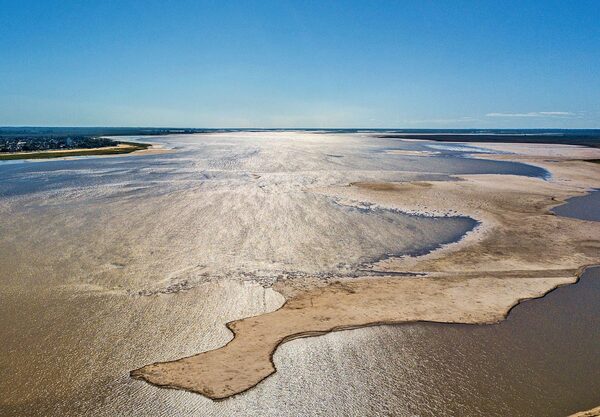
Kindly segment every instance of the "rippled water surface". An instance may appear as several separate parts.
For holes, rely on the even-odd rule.
[[[425,323],[372,327],[291,342],[282,346],[274,355],[279,374],[260,390],[277,389],[277,382],[285,380],[289,387],[301,386],[312,394],[310,401],[304,399],[304,394],[295,390],[287,395],[296,403],[327,412],[332,409],[339,415],[458,416],[564,417],[573,413],[598,406],[600,400],[600,268],[587,270],[578,284],[559,288],[540,299],[527,301],[514,308],[506,321],[493,325],[454,325]],[[298,376],[296,369],[304,369]]]
[[[600,354],[590,358],[598,344],[598,276],[590,271],[581,284],[560,289],[543,299],[518,306],[507,322],[497,326],[406,325],[362,329],[286,343],[275,355],[278,372],[252,390],[223,402],[213,402],[197,394],[159,388],[128,378],[129,371],[151,362],[174,359],[221,346],[231,338],[224,322],[276,309],[284,299],[267,287],[280,277],[353,275],[366,262],[393,254],[419,253],[457,239],[475,226],[472,220],[460,217],[426,218],[382,209],[348,205],[311,192],[311,188],[361,181],[450,180],[453,173],[507,173],[544,177],[545,170],[521,164],[467,158],[464,149],[436,149],[442,153],[429,157],[394,155],[388,149],[431,150],[425,143],[351,135],[262,132],[156,137],[150,139],[176,151],[167,154],[0,164],[0,415],[274,415],[480,415],[529,415],[526,410],[557,410],[557,415],[600,404],[592,394],[600,392],[592,379]]]

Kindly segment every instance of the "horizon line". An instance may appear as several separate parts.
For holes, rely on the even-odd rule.
[[[204,130],[438,130],[442,131],[447,130],[454,130],[458,131],[463,130],[600,130],[600,127],[567,128],[555,127],[493,127],[460,127],[462,128],[450,127],[443,128],[435,127],[421,127],[417,128],[413,127],[224,127],[192,127],[188,126],[184,127],[174,126],[155,126],[131,125],[127,126],[111,125],[0,125],[0,129],[13,128],[100,128],[123,129],[184,129],[193,130],[191,129]]]

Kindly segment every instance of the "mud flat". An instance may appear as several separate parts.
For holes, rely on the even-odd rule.
[[[478,158],[511,160],[533,164],[548,170],[551,176],[547,180],[509,175],[456,175],[457,181],[430,181],[386,183],[369,182],[355,183],[345,186],[313,188],[308,191],[337,199],[345,204],[369,203],[380,207],[427,215],[461,214],[479,221],[481,225],[459,242],[448,245],[424,256],[392,258],[371,264],[369,270],[379,273],[380,277],[348,278],[318,280],[309,278],[279,281],[274,288],[286,297],[286,303],[277,311],[231,322],[226,325],[233,333],[233,339],[223,347],[178,360],[151,364],[131,372],[132,376],[159,386],[182,389],[199,393],[213,399],[223,399],[250,389],[276,371],[271,358],[279,345],[293,339],[318,335],[333,331],[374,325],[422,321],[446,323],[493,323],[502,320],[515,305],[524,300],[541,296],[557,287],[575,282],[586,266],[600,263],[600,223],[555,216],[550,210],[571,197],[585,194],[591,189],[600,187],[600,166],[578,160],[599,158],[600,150],[556,145],[516,144],[486,144],[480,146],[513,154],[477,154]],[[398,273],[415,275],[400,279]]]

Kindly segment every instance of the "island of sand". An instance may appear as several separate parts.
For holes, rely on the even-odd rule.
[[[568,417],[599,417],[600,415],[600,407],[596,407],[593,409],[588,410],[580,412],[579,412]]]
[[[248,390],[275,372],[272,356],[279,345],[296,338],[315,336],[334,331],[382,324],[430,321],[445,323],[493,323],[502,320],[517,303],[543,295],[560,286],[575,283],[586,266],[600,263],[600,223],[555,216],[551,210],[571,197],[582,195],[600,186],[600,165],[585,161],[600,158],[600,150],[566,145],[516,144],[487,144],[483,147],[504,152],[500,154],[476,154],[477,158],[501,159],[523,162],[544,168],[550,173],[547,179],[508,175],[459,175],[452,181],[400,182],[365,182],[333,187],[313,188],[306,191],[336,198],[349,205],[367,202],[380,207],[433,216],[444,216],[449,210],[479,221],[478,226],[458,242],[449,244],[422,256],[388,258],[368,265],[370,273],[361,278],[312,279],[308,277],[278,281],[274,288],[286,297],[286,303],[276,311],[227,323],[232,333],[231,341],[220,348],[173,361],[150,364],[131,372],[131,376],[159,386],[193,391],[218,401]]]

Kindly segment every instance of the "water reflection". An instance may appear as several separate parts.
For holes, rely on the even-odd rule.
[[[361,181],[448,179],[447,174],[496,173],[543,176],[544,171],[527,165],[465,158],[464,152],[453,149],[434,157],[410,157],[384,153],[391,147],[422,150],[423,144],[353,136],[313,136],[296,139],[283,132],[278,138],[240,135],[195,135],[154,138],[180,150],[171,154],[4,164],[0,166],[0,370],[0,415],[210,415],[296,416],[301,415],[512,415],[563,415],[600,404],[598,397],[600,294],[598,270],[588,272],[580,284],[559,289],[543,299],[522,304],[514,310],[508,321],[496,326],[455,326],[424,324],[377,327],[294,341],[283,346],[275,355],[278,373],[244,394],[218,404],[192,393],[157,388],[129,378],[128,371],[154,361],[174,359],[223,345],[231,336],[223,323],[278,308],[282,298],[238,272],[249,264],[255,269],[273,267],[273,252],[281,269],[315,272],[349,259],[356,263],[394,250],[417,249],[455,238],[457,233],[473,225],[411,219],[393,212],[370,214],[351,209],[341,209],[327,199],[305,192],[310,187]],[[183,283],[189,278],[199,278],[189,290],[174,294],[140,296],[134,291]]]

